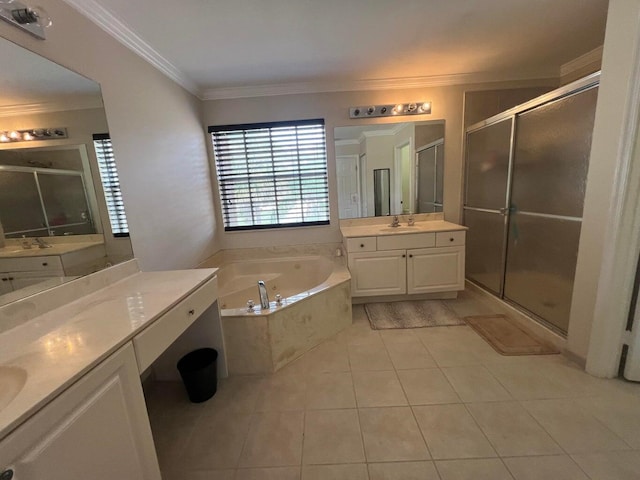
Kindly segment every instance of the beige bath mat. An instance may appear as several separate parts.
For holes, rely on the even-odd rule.
[[[442,302],[437,300],[427,300],[423,301],[405,301],[395,302],[373,303],[365,304],[365,310],[372,328],[376,330],[385,329],[396,329],[417,328],[437,326],[441,326],[464,325],[464,320],[461,319]]]
[[[500,314],[482,315],[465,317],[466,322],[498,352],[504,355],[535,355],[556,354],[561,353],[555,347],[537,338],[519,326],[504,315]]]

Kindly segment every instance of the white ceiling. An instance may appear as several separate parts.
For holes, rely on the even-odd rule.
[[[333,85],[357,82],[448,77],[502,79],[557,77],[560,66],[594,49],[603,43],[608,0],[240,0],[66,0],[107,30],[125,32],[123,40],[141,50],[156,64],[202,96],[215,95],[215,89],[285,84],[293,86],[297,84]]]

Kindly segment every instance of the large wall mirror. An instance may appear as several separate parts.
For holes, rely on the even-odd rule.
[[[111,183],[113,179],[112,151],[107,143],[109,129],[98,84],[0,37],[0,63],[5,66],[0,74],[0,306],[133,257],[131,245],[127,232],[122,232],[117,224],[112,225],[113,213],[122,214],[121,196]]]
[[[444,121],[429,121],[337,127],[334,132],[338,185],[339,219],[415,213],[443,212],[444,146]]]

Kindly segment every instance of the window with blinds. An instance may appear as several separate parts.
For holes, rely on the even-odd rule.
[[[321,225],[329,225],[329,208],[327,166],[324,119],[208,127],[212,137],[224,222],[226,231]]]
[[[99,171],[101,179],[110,221],[112,232],[115,237],[129,237],[129,231],[120,186],[119,180],[114,157],[111,140],[108,134],[93,134],[94,147],[97,158]]]

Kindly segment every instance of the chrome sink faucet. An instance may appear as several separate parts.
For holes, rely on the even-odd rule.
[[[265,282],[261,280],[259,281],[258,282],[258,286],[260,301],[261,309],[265,310],[270,308],[268,294],[265,283]]]
[[[47,243],[40,238],[39,237],[35,237],[33,241],[33,244],[38,246],[40,249],[50,248],[53,246],[52,245]]]
[[[400,225],[399,219],[398,215],[394,215],[392,223],[391,222],[390,227],[399,227]]]

